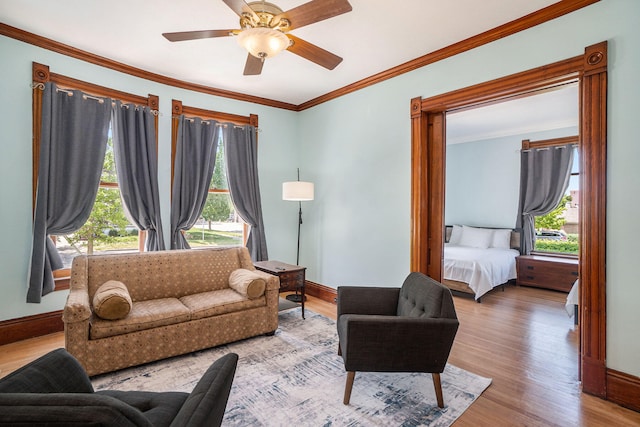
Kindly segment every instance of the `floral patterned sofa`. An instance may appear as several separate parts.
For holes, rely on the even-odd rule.
[[[181,250],[126,254],[79,256],[73,260],[70,289],[63,315],[65,330],[65,347],[83,366],[89,375],[95,375],[223,344],[259,335],[274,333],[278,326],[278,299],[279,281],[277,277],[255,270],[246,247]],[[130,307],[125,317],[113,320],[99,317],[97,310],[96,293],[102,293],[101,286],[110,281],[117,281],[124,285]],[[230,286],[230,278],[234,272],[243,272],[263,282],[261,296],[249,295]]]

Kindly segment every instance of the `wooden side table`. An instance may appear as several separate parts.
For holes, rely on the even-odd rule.
[[[255,268],[259,270],[273,275],[278,277],[280,281],[280,292],[289,291],[296,291],[296,295],[288,295],[286,299],[296,302],[301,303],[303,320],[305,316],[304,308],[305,304],[305,275],[306,267],[288,264],[278,261],[262,261],[254,263]]]

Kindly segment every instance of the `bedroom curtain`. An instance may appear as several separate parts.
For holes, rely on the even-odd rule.
[[[215,120],[205,121],[199,118],[188,119],[182,114],[179,119],[172,192],[171,215],[171,249],[189,249],[190,247],[182,232],[191,228],[199,218],[206,202],[215,164],[220,128]]]
[[[84,224],[90,215],[97,193],[105,154],[112,103],[111,99],[88,96],[77,90],[61,90],[49,81],[43,91],[41,137],[36,204],[34,212],[33,237],[27,303],[40,303],[43,296],[53,291],[55,287],[52,271],[63,267],[61,259],[49,235],[61,235],[74,232]]]
[[[522,253],[529,255],[534,248],[535,236],[535,217],[545,215],[557,207],[568,188],[573,159],[573,144],[559,146],[529,149],[521,151],[521,165],[519,209],[516,226],[523,229],[522,240]]]
[[[228,185],[231,198],[237,212],[240,216],[250,227],[247,243],[247,247],[253,261],[268,260],[268,255],[263,220],[257,165],[257,151],[256,130],[254,126],[249,125],[239,126],[228,123],[223,129],[223,139],[226,157]]]
[[[113,141],[116,169],[121,196],[128,217],[139,229],[148,231],[144,247],[150,251],[163,250],[165,246],[163,238],[159,200],[156,141],[155,120],[150,108],[130,104],[126,104],[116,101],[112,108],[112,117]]]

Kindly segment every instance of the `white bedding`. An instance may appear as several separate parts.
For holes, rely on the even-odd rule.
[[[483,249],[453,245],[446,242],[444,250],[444,267],[443,278],[467,283],[474,292],[476,300],[495,287],[516,278],[516,264],[515,259],[519,254],[518,250],[494,248]]]

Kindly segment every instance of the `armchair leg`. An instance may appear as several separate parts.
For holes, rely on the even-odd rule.
[[[343,404],[348,405],[350,401],[350,398],[353,384],[355,376],[355,371],[348,371],[347,374]]]
[[[443,397],[440,375],[439,373],[432,373],[432,376],[434,384],[438,407],[443,408],[444,408]]]

